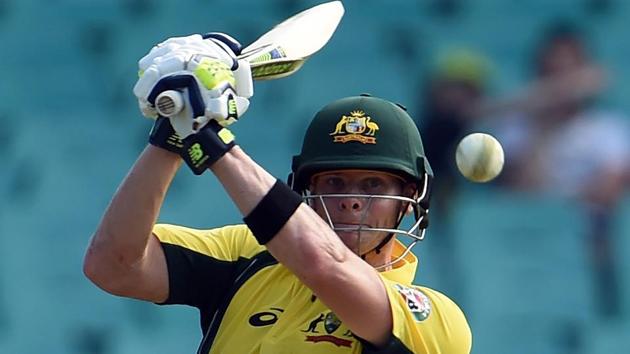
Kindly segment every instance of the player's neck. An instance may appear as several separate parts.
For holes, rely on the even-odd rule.
[[[392,256],[394,243],[394,237],[390,241],[381,247],[379,253],[374,250],[365,255],[364,260],[369,264],[375,268],[379,268],[388,263],[392,260]],[[378,270],[380,271],[386,271],[392,269],[392,264],[384,268]]]

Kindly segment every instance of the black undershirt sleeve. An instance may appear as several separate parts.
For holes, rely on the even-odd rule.
[[[402,343],[400,339],[391,334],[389,339],[383,346],[377,347],[368,342],[361,338],[357,337],[358,340],[362,343],[363,347],[362,354],[413,354],[413,352]]]
[[[176,304],[182,304],[204,309],[214,308],[234,281],[236,274],[236,262],[220,260],[178,245],[162,243],[167,264],[169,281],[169,295],[166,301],[159,305]]]

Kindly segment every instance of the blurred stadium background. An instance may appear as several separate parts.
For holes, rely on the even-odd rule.
[[[323,1],[299,0],[179,0],[93,0],[0,0],[0,159],[0,353],[96,354],[167,353],[194,353],[201,336],[196,311],[182,307],[162,307],[111,296],[94,287],[81,273],[82,257],[88,241],[116,187],[145,144],[151,123],[140,115],[131,90],[136,78],[137,61],[152,45],[168,37],[212,30],[227,32],[248,43],[288,15]],[[286,178],[309,118],[326,102],[344,96],[367,92],[406,104],[413,117],[420,109],[418,88],[440,52],[461,46],[474,47],[492,61],[491,95],[514,90],[526,79],[532,49],[544,23],[559,16],[572,18],[582,26],[600,63],[615,74],[601,101],[630,113],[630,43],[627,39],[630,2],[622,0],[345,0],[346,15],[331,42],[293,77],[257,84],[250,111],[234,129],[240,144],[258,161],[278,177]],[[627,353],[630,346],[630,219],[630,199],[626,197],[615,215],[614,228],[622,304],[615,316],[602,317],[596,310],[598,302],[587,255],[582,211],[576,203],[552,197],[503,192],[492,185],[476,186],[459,179],[463,191],[454,201],[448,227],[452,236],[448,245],[439,242],[442,230],[437,212],[425,242],[414,249],[422,260],[416,282],[441,290],[456,300],[466,311],[474,334],[473,354]],[[183,168],[173,185],[159,220],[199,227],[210,227],[241,221],[237,212],[211,175],[195,178]]]

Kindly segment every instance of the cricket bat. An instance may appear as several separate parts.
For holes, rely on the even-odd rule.
[[[304,63],[310,56],[318,51],[329,41],[337,27],[344,13],[344,8],[341,1],[333,1],[318,5],[303,11],[287,19],[274,27],[255,41],[243,49],[238,58],[250,62],[253,80],[271,80],[288,76],[299,70]],[[181,91],[169,90],[161,93],[156,99],[156,110],[160,115],[168,117],[176,115],[183,109],[184,101]]]

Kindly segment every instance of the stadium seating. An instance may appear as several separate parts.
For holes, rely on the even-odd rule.
[[[169,36],[216,30],[239,34],[246,44],[287,15],[321,1],[310,0],[258,1],[243,0],[197,1],[138,0],[120,1],[62,1],[0,0],[1,77],[0,84],[0,311],[0,353],[94,354],[193,353],[201,336],[195,310],[179,307],[159,307],[105,294],[86,280],[81,271],[83,252],[113,192],[145,144],[150,122],[140,118],[131,92],[136,76],[136,61],[154,43]],[[366,91],[406,104],[412,114],[417,110],[418,82],[430,67],[435,54],[452,47],[469,46],[485,52],[495,64],[492,88],[496,93],[515,88],[528,73],[529,53],[542,25],[557,16],[571,16],[583,23],[600,56],[619,78],[628,78],[630,46],[625,45],[630,1],[615,1],[613,11],[597,16],[589,14],[573,0],[462,1],[462,10],[449,16],[439,16],[430,9],[430,1],[392,0],[345,1],[347,13],[333,41],[294,76],[271,83],[258,83],[250,111],[234,129],[240,144],[275,175],[284,179],[289,171],[291,154],[296,154],[308,120],[322,104],[336,98]],[[426,243],[416,248],[422,263],[417,280],[452,296],[467,312],[474,334],[474,353],[487,354],[626,353],[630,340],[630,198],[617,215],[618,252],[623,286],[624,312],[616,323],[603,323],[594,318],[592,291],[585,255],[581,211],[570,203],[539,197],[501,194],[492,188],[470,188],[457,202],[451,231],[453,249],[434,246],[442,229],[430,230]],[[240,216],[214,178],[196,178],[185,170],[178,174],[159,220],[205,228],[240,221]],[[630,80],[616,80],[605,101],[630,112]],[[208,199],[225,207],[207,212]],[[440,262],[440,258],[457,260],[457,264]]]
[[[454,217],[457,259],[461,262],[463,280],[466,284],[465,308],[472,326],[481,332],[475,342],[475,353],[504,353],[506,344],[519,338],[537,338],[533,341],[523,341],[513,353],[552,353],[569,352],[575,344],[573,338],[580,336],[584,327],[593,317],[592,285],[587,274],[587,256],[584,239],[585,235],[585,221],[580,209],[567,201],[509,193],[500,193],[488,188],[476,188],[461,196],[454,206]]]

